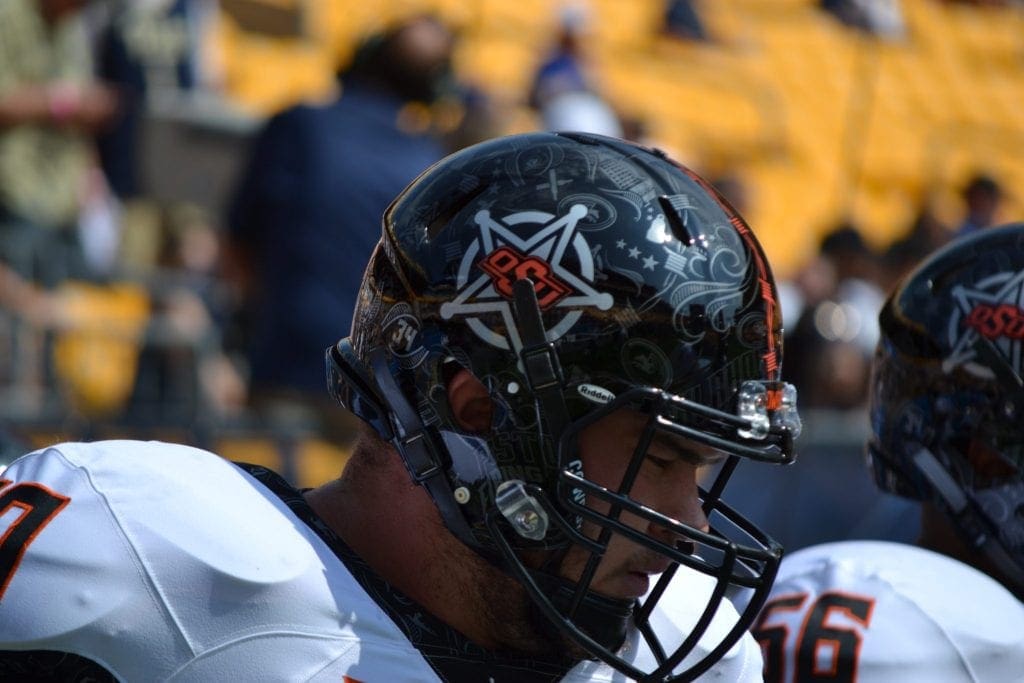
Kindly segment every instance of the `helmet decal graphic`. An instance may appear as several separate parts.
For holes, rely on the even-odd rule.
[[[440,313],[443,320],[466,315],[466,323],[481,340],[500,349],[519,351],[522,345],[511,310],[511,294],[513,281],[525,277],[534,281],[541,310],[568,309],[567,315],[545,332],[549,342],[560,338],[580,319],[583,307],[591,306],[608,311],[614,304],[613,295],[596,291],[592,284],[595,269],[591,248],[576,228],[580,219],[587,215],[588,209],[583,204],[573,204],[563,216],[557,217],[542,211],[522,211],[507,216],[500,221],[494,219],[487,210],[479,211],[474,219],[480,230],[479,238],[470,245],[460,263],[457,283],[459,291],[454,300],[441,304]],[[476,314],[499,313],[507,332],[503,333],[490,329]],[[572,249],[580,265],[580,277],[560,264],[568,249]],[[525,224],[543,226],[526,239],[520,238],[512,228]]]
[[[977,354],[977,342],[985,343],[1014,369],[1020,369],[1022,360],[1022,341],[1024,337],[1024,271],[997,273],[978,282],[975,289],[960,285],[954,288],[952,294],[957,303],[957,309],[950,318],[948,331],[952,352],[943,362],[943,370],[948,373],[955,367],[962,366],[969,371],[991,379],[992,369],[973,362]]]
[[[668,386],[672,379],[672,366],[670,360],[659,347],[651,342],[641,338],[634,338],[626,341],[621,350],[621,361],[627,374],[633,381],[659,387]]]
[[[398,302],[383,317],[381,323],[381,333],[389,349],[399,364],[405,368],[412,368],[417,366],[426,358],[428,351],[422,344],[420,337],[421,322],[414,314],[411,306],[405,302]]]
[[[492,252],[476,264],[492,277],[495,289],[503,296],[509,299],[513,297],[512,285],[518,278],[531,278],[537,288],[538,304],[542,310],[546,310],[572,291],[570,287],[557,278],[549,264],[534,255],[526,256],[506,244]]]

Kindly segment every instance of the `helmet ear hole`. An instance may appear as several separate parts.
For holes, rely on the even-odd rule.
[[[474,375],[469,371],[463,368],[454,373],[447,383],[447,391],[448,401],[454,418],[459,427],[470,433],[479,434],[485,433],[490,429],[494,411],[493,402],[485,385]]]

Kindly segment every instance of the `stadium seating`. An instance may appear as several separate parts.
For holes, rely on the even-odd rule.
[[[605,95],[621,112],[644,120],[653,140],[705,173],[732,170],[751,186],[749,218],[763,236],[772,260],[783,275],[796,267],[814,250],[819,234],[843,215],[856,219],[869,239],[881,247],[899,236],[926,197],[950,220],[956,219],[958,188],[972,171],[986,169],[1011,188],[1024,182],[1024,120],[1018,105],[1023,100],[1024,16],[1019,9],[960,6],[933,0],[902,0],[906,37],[886,40],[841,25],[809,0],[719,0],[696,3],[714,39],[706,44],[686,44],[659,34],[661,0],[592,0],[587,4],[591,38],[588,45]],[[372,12],[353,3],[330,2],[315,5],[329,19],[303,40],[270,39],[223,32],[223,51],[240,76],[229,87],[237,99],[264,112],[304,96],[318,96],[326,87],[313,71],[346,54],[357,37],[411,11],[435,10],[459,26],[463,40],[456,63],[459,73],[518,108],[543,48],[553,39],[560,3],[550,0],[452,2],[443,0],[373,2]],[[1010,195],[1006,216],[1021,215],[1021,198]],[[513,118],[519,128],[533,121],[526,115]]]
[[[907,33],[900,39],[879,38],[844,26],[818,8],[816,0],[694,0],[712,40],[694,43],[668,37],[660,31],[664,0],[588,0],[588,50],[600,90],[621,114],[643,122],[649,141],[707,175],[731,174],[748,185],[747,217],[759,233],[778,276],[793,274],[815,252],[821,235],[843,217],[853,219],[872,243],[881,247],[900,237],[925,200],[946,223],[956,221],[961,210],[959,191],[970,174],[985,170],[1008,190],[1001,219],[1024,218],[1024,196],[1013,189],[1024,185],[1024,8],[981,7],[935,0],[900,0]],[[532,74],[557,32],[561,0],[379,0],[359,3],[340,0],[224,0],[208,44],[229,101],[256,121],[299,100],[322,99],[336,91],[335,71],[364,36],[414,12],[435,11],[458,28],[460,39],[454,66],[460,76],[487,91],[507,112],[508,133],[536,127],[538,118],[524,103]],[[35,350],[29,342],[38,332],[19,320],[0,317],[0,347],[9,360],[0,370],[0,407],[25,428],[20,435],[29,446],[47,443],[60,435],[77,438],[129,434],[103,431],[101,421],[126,401],[136,375],[138,346],[152,317],[146,296],[130,288],[100,290],[81,287],[70,310],[79,324],[51,336],[46,346]],[[317,482],[339,469],[347,454],[300,430],[286,434],[241,422],[212,434],[201,422],[180,439],[216,449],[231,458],[268,464],[300,482]],[[190,120],[189,135],[150,145],[152,164],[197,168],[193,183],[164,188],[170,199],[220,205],[230,172],[213,164],[213,157],[238,160],[251,126],[225,133],[214,125],[201,137]],[[100,420],[85,431],[48,408],[63,400],[80,416]],[[119,362],[89,363],[99,348]],[[215,197],[177,196],[199,186]],[[60,392],[40,393],[50,374]],[[191,174],[151,174],[158,178],[192,178]],[[113,316],[122,327],[104,325]],[[0,428],[0,461],[5,432]],[[209,143],[220,130],[222,141]]]

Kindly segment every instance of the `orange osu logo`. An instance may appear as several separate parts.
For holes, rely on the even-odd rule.
[[[1004,337],[1015,340],[1024,339],[1024,312],[1019,307],[1008,304],[977,304],[965,319],[964,324],[990,340]]]
[[[511,300],[513,292],[512,286],[515,281],[521,279],[528,279],[533,282],[539,305],[545,311],[571,292],[571,288],[555,276],[550,265],[536,256],[526,256],[510,246],[505,245],[497,248],[480,261],[477,265],[492,278],[495,289],[503,296]]]
[[[951,292],[957,308],[948,323],[948,338],[952,348],[942,362],[943,371],[950,372],[953,368],[975,361],[978,352],[977,341],[983,340],[987,348],[1018,372],[1024,365],[1024,276],[1023,271],[1002,271],[986,277],[970,285],[956,285]]]

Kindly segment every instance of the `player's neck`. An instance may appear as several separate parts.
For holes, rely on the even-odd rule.
[[[351,461],[341,478],[307,493],[307,500],[320,517],[384,580],[474,642],[485,647],[493,646],[487,625],[466,595],[473,595],[474,566],[483,561],[451,535],[444,527],[426,491],[412,483],[402,465],[363,466]]]

